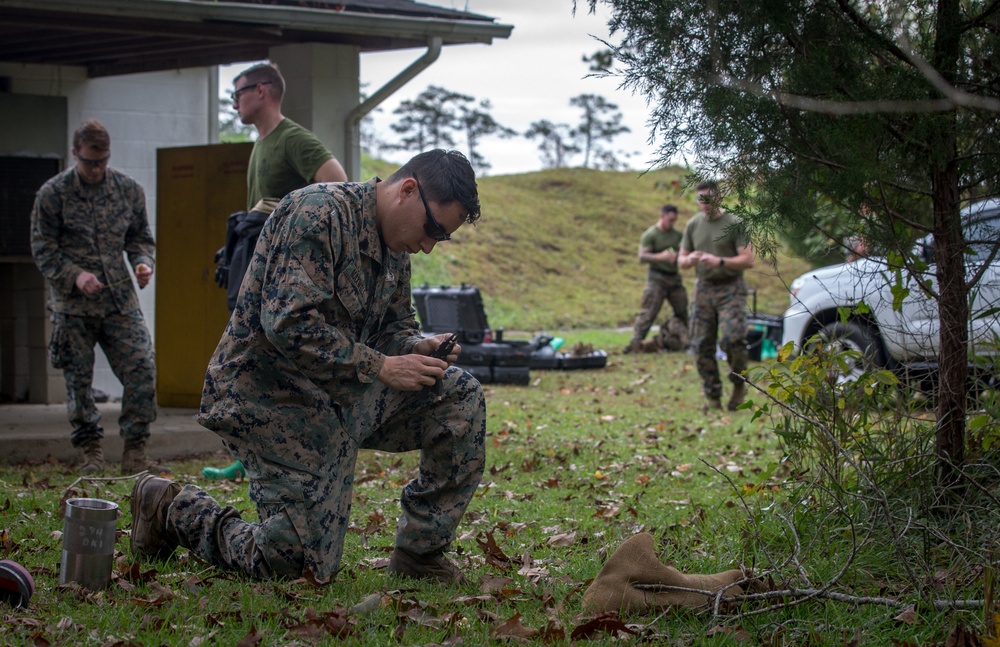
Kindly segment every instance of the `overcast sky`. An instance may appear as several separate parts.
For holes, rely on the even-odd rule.
[[[572,11],[572,0],[422,0],[426,4],[437,5],[493,17],[499,24],[514,25],[509,39],[495,39],[492,45],[479,44],[443,47],[439,59],[385,101],[372,115],[380,138],[392,141],[398,136],[389,127],[399,117],[391,113],[403,100],[411,99],[431,85],[492,102],[491,114],[499,123],[521,133],[534,122],[545,119],[574,126],[580,121],[581,111],[568,105],[570,98],[583,94],[596,94],[617,105],[623,114],[623,122],[632,131],[616,138],[614,148],[631,154],[627,162],[631,168],[646,169],[655,149],[646,143],[648,110],[644,99],[618,89],[619,81],[613,78],[586,78],[590,70],[582,58],[604,47],[596,38],[607,39],[607,13],[588,14],[586,0],[579,0],[576,16]],[[506,140],[490,136],[482,140],[479,151],[492,165],[491,176],[540,170],[542,164],[536,141],[519,136]],[[361,54],[361,79],[365,92],[372,94],[422,55],[423,49]],[[231,89],[232,75],[245,68],[245,64],[223,68],[221,88],[225,93]],[[380,152],[382,157],[401,164],[418,151]],[[582,155],[570,160],[571,165],[582,165]],[[458,149],[466,148],[462,137],[456,139]]]
[[[373,115],[379,133],[385,138],[396,137],[388,125],[398,117],[391,114],[402,100],[413,98],[432,84],[479,99],[489,99],[493,106],[491,113],[498,122],[519,132],[527,130],[532,122],[544,119],[575,126],[580,120],[581,111],[568,105],[570,98],[583,94],[597,94],[618,105],[631,132],[615,139],[615,148],[634,153],[628,162],[631,167],[646,169],[654,151],[646,144],[648,111],[644,99],[618,89],[619,82],[614,79],[585,78],[590,71],[581,56],[591,54],[604,47],[593,37],[608,38],[606,13],[588,14],[586,0],[579,0],[576,15],[572,12],[572,0],[424,0],[425,3],[486,15],[514,28],[509,39],[495,39],[492,45],[466,45],[445,47],[437,61],[382,104],[382,110]],[[482,141],[480,152],[493,166],[490,173],[496,175],[533,171],[542,167],[537,142],[519,136],[507,141],[490,136]],[[405,50],[401,52],[363,54],[361,58],[361,77],[367,92],[374,92],[420,55],[423,50]],[[402,162],[410,156],[403,154],[390,159]],[[577,156],[574,166],[582,163],[582,157]]]

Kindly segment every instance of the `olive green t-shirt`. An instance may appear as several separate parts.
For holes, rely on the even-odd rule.
[[[743,237],[737,236],[733,227],[741,221],[738,217],[726,211],[721,211],[720,216],[710,222],[703,213],[697,213],[688,221],[683,234],[682,247],[686,252],[703,251],[724,258],[736,257],[738,250],[748,243]],[[742,275],[742,270],[734,270],[726,266],[709,268],[697,266],[697,274],[699,278],[715,281],[735,278]]]
[[[250,157],[247,174],[247,211],[263,198],[281,199],[289,192],[311,184],[317,170],[333,156],[313,133],[286,117],[265,137],[255,142]]]
[[[672,228],[664,232],[655,224],[646,230],[642,235],[639,242],[639,247],[654,253],[658,253],[664,250],[669,249],[675,252],[679,250],[682,237],[682,233],[676,229]],[[649,262],[650,268],[668,274],[676,274],[678,270],[676,259],[674,263],[663,261]]]

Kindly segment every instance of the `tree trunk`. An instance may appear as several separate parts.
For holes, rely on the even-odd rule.
[[[936,437],[937,481],[940,488],[947,490],[959,485],[964,457],[966,394],[969,369],[968,362],[968,331],[969,309],[965,272],[964,241],[960,217],[960,202],[957,157],[956,114],[954,110],[941,114],[940,125],[931,141],[932,159],[932,177],[935,253],[939,300],[940,342],[940,365]],[[950,83],[955,77],[959,54],[959,0],[938,0],[936,68]]]

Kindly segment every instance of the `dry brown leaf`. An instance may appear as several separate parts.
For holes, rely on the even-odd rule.
[[[264,632],[258,629],[252,624],[249,632],[237,643],[236,647],[255,647],[260,644],[264,637]]]
[[[576,535],[575,530],[573,532],[558,534],[549,538],[546,543],[551,546],[555,546],[564,547],[571,546],[575,543]]]
[[[909,607],[895,617],[894,620],[909,625],[915,625],[919,622],[914,607]]]
[[[607,634],[615,638],[619,637],[624,638],[630,635],[636,635],[637,632],[631,629],[621,621],[617,614],[612,613],[610,614],[602,614],[576,627],[572,632],[570,638],[573,642],[580,639],[590,639],[603,634]]]
[[[494,637],[505,637],[523,641],[536,636],[538,631],[524,626],[520,623],[520,612],[513,616],[496,627],[491,632]]]

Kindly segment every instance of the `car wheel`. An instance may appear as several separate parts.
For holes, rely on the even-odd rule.
[[[865,326],[854,322],[846,323],[837,322],[825,326],[820,330],[819,336],[825,349],[831,353],[839,353],[845,351],[855,351],[861,355],[857,358],[848,360],[847,371],[838,366],[831,377],[839,384],[856,381],[860,375],[866,371],[877,368],[883,368],[886,364],[881,348],[871,331]]]

